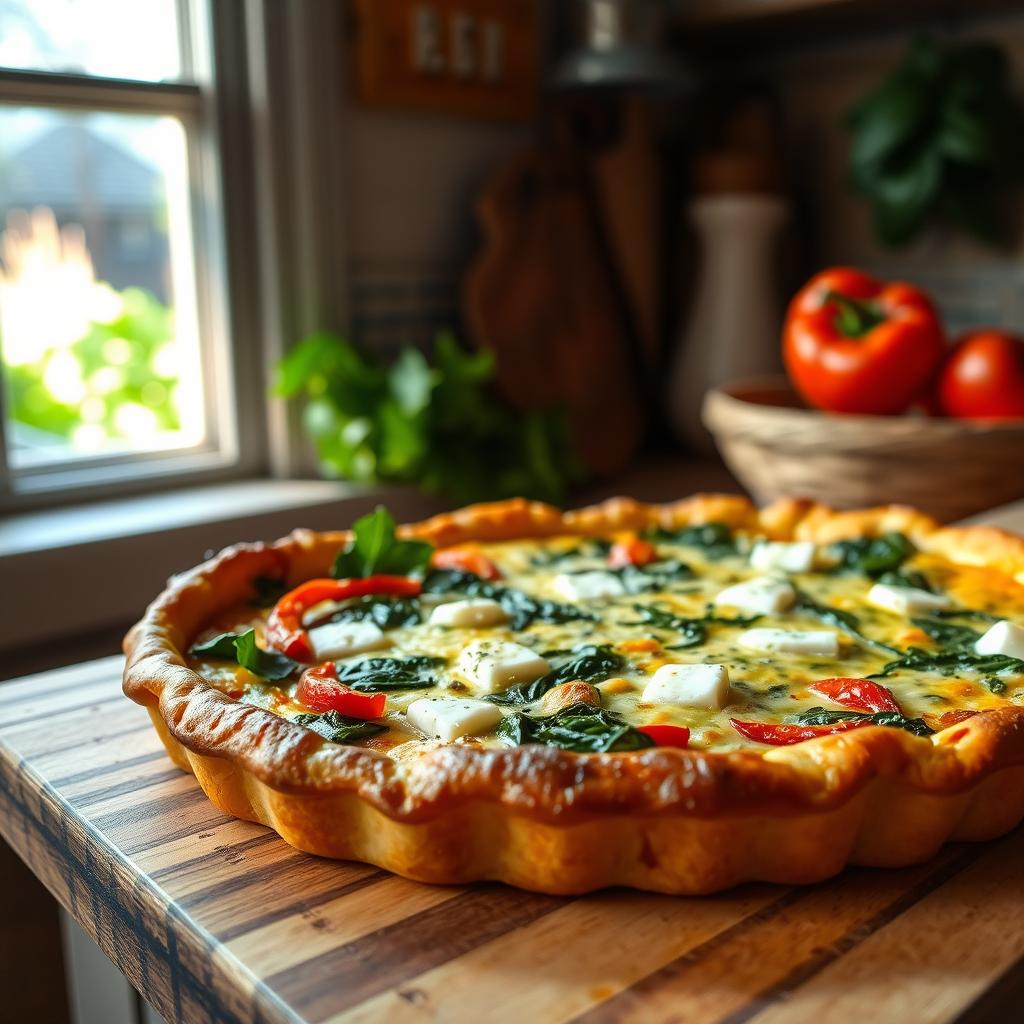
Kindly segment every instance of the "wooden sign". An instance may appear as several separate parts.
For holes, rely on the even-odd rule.
[[[539,76],[538,0],[357,0],[354,51],[356,97],[362,104],[395,109],[418,110],[498,118],[528,118],[533,112]]]

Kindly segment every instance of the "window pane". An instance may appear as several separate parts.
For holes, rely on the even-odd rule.
[[[78,456],[193,446],[205,439],[205,429],[188,200],[186,141],[182,123],[167,117],[0,108],[0,351],[5,388],[6,432],[11,463],[16,468]]]
[[[83,73],[93,75],[159,81],[177,78],[181,73],[175,0],[0,0],[0,66],[17,69]]]

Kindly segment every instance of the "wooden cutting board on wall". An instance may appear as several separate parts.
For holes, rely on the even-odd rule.
[[[480,195],[476,208],[483,235],[482,253],[468,272],[464,287],[465,320],[473,343],[496,353],[498,386],[512,406],[524,410],[560,404],[566,408],[577,454],[588,467],[600,474],[613,473],[626,465],[638,446],[644,426],[634,354],[621,290],[607,253],[582,160],[563,144],[549,152],[534,150],[519,157],[498,172]]]

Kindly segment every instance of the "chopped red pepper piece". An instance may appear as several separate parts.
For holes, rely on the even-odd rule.
[[[647,541],[637,537],[633,537],[618,541],[611,547],[608,558],[609,566],[616,568],[621,568],[628,565],[641,566],[646,565],[657,560],[658,556],[657,550],[654,545]]]
[[[828,725],[816,726],[781,723],[747,722],[730,718],[731,725],[742,735],[757,742],[775,746],[789,745],[831,734],[843,732],[870,724],[865,720],[849,720]]]
[[[377,719],[383,715],[386,703],[386,693],[361,693],[338,681],[334,663],[327,662],[304,671],[296,692],[296,697],[299,702],[317,712],[337,711],[347,716],[360,719]]]
[[[502,573],[492,560],[485,555],[476,545],[464,545],[435,551],[431,560],[432,566],[439,569],[457,570],[471,573],[485,580],[494,581],[502,578]]]
[[[645,725],[637,727],[637,731],[646,735],[658,746],[684,748],[688,746],[690,732],[689,728],[670,725]]]
[[[283,596],[276,604],[267,619],[266,638],[268,645],[299,661],[312,661],[314,656],[302,619],[306,611],[323,601],[339,601],[367,595],[383,595],[401,597],[417,596],[422,589],[419,581],[401,576],[380,575],[370,577],[338,580],[327,578],[317,578],[302,584]]]
[[[844,678],[840,677],[816,681],[808,688],[813,692],[825,697],[845,707],[862,712],[886,712],[902,714],[902,709],[889,689],[873,681],[861,678]]]

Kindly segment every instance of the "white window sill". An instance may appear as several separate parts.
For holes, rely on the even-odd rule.
[[[418,519],[440,510],[441,503],[408,488],[362,486],[330,481],[253,480],[10,516],[0,522],[0,575],[6,596],[4,617],[0,623],[0,650],[19,648],[41,641],[131,623],[163,588],[168,577],[201,562],[208,552],[242,541],[273,540],[300,526],[321,530],[344,528],[379,502],[387,505],[400,521]]]

